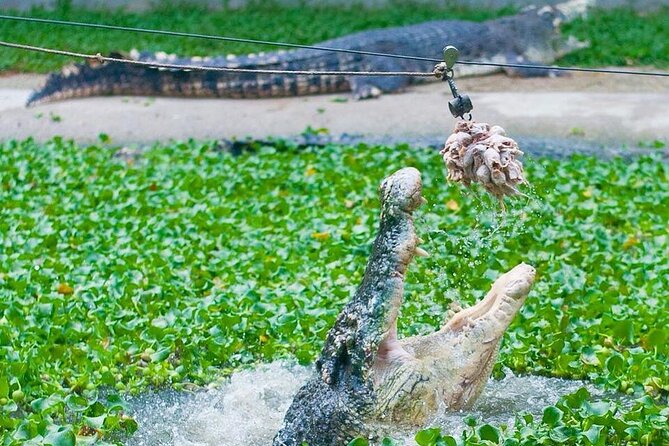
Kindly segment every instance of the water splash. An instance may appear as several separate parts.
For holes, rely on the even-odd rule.
[[[254,370],[242,371],[235,374],[221,388],[198,392],[185,392],[167,391],[145,394],[130,401],[133,415],[139,426],[138,431],[125,443],[130,446],[262,446],[271,445],[273,438],[294,395],[309,375],[310,368],[276,362],[261,366]]]
[[[488,264],[496,264],[495,255],[506,248],[509,242],[521,238],[529,231],[528,221],[536,214],[536,209],[541,203],[531,194],[513,198],[513,204],[503,210],[495,199],[478,190],[464,189],[462,193],[468,208],[465,212],[475,216],[473,225],[464,226],[456,221],[445,219],[443,206],[435,204],[416,216],[417,231],[420,237],[426,240],[425,248],[429,252],[442,250],[455,257],[470,270],[477,270]],[[470,284],[466,282],[467,278],[450,270],[446,265],[447,259],[442,259],[437,266],[439,270],[437,283],[446,289],[454,287],[468,289]]]
[[[145,394],[131,400],[132,413],[139,425],[138,431],[125,443],[130,446],[230,446],[234,445],[263,446],[271,445],[272,439],[280,425],[293,396],[311,372],[311,368],[276,362],[261,366],[255,370],[238,372],[220,388],[197,392],[165,391]],[[515,414],[524,410],[540,415],[545,406],[554,404],[560,396],[573,392],[586,384],[582,382],[534,376],[515,376],[507,371],[507,377],[501,380],[491,380],[473,410],[464,412],[444,413],[436,417],[429,425],[442,427],[443,432],[458,436],[464,429],[463,417],[472,415],[482,422],[512,425]],[[414,432],[402,432],[389,426],[386,434],[412,445]]]

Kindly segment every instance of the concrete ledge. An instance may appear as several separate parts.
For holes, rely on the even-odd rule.
[[[36,85],[43,77],[0,78],[0,140],[32,137],[43,140],[59,135],[85,143],[96,141],[100,133],[107,133],[118,144],[147,143],[172,139],[227,139],[251,137],[261,139],[273,136],[290,136],[301,133],[308,127],[329,129],[332,134],[354,134],[370,137],[386,137],[396,141],[424,138],[442,138],[451,131],[454,121],[446,109],[450,94],[440,82],[413,87],[404,93],[383,96],[376,100],[354,101],[346,94],[254,100],[120,97],[101,97],[66,101],[29,108],[24,107],[31,83]],[[580,74],[568,78],[540,79],[514,79],[499,75],[480,78],[460,79],[459,88],[471,95],[474,105],[474,119],[503,126],[510,135],[557,138],[576,138],[617,145],[634,146],[643,141],[669,140],[669,115],[665,112],[669,99],[669,78],[649,78],[630,86],[618,77],[592,74]]]

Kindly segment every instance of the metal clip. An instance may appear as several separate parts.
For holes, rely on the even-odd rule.
[[[449,45],[443,49],[444,59],[446,67],[442,80],[447,81],[454,99],[449,102],[449,110],[454,117],[464,119],[464,115],[468,114],[468,120],[472,120],[471,112],[473,108],[472,102],[468,95],[460,95],[458,91],[453,78],[454,76],[453,67],[458,59],[459,53],[457,48]]]

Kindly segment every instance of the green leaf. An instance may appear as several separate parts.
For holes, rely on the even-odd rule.
[[[606,414],[611,408],[611,404],[605,401],[595,402],[590,402],[586,401],[583,406],[586,411],[588,415],[598,416],[602,416]]]
[[[611,372],[618,372],[622,371],[624,364],[624,360],[623,356],[616,352],[614,352],[606,361],[605,365],[607,370]]]
[[[88,400],[81,396],[74,394],[69,394],[65,399],[66,406],[71,410],[79,412],[87,409],[89,405]]]
[[[94,417],[83,417],[83,420],[86,425],[95,429],[99,429],[103,427],[105,419],[107,416],[106,414]]]
[[[459,446],[458,443],[454,437],[449,435],[445,435],[447,436],[441,436],[437,443],[437,446]]]
[[[596,425],[592,425],[587,431],[583,432],[583,434],[588,440],[590,445],[596,445],[600,443],[600,439],[604,439],[606,437],[601,437],[601,433],[603,428],[603,426]]]
[[[570,440],[573,440],[579,431],[573,427],[567,426],[559,426],[550,430],[548,435],[550,439],[558,443],[564,443]]]
[[[649,347],[656,348],[662,348],[666,349],[667,337],[667,333],[666,329],[662,328],[652,328],[646,337],[646,343]]]
[[[634,326],[632,320],[622,320],[620,321],[616,321],[613,327],[613,333],[615,337],[628,343],[634,342]]]
[[[74,446],[76,442],[76,437],[72,430],[68,428],[65,428],[58,431],[52,432],[44,438],[43,444],[53,446]]]
[[[63,400],[61,396],[53,394],[45,398],[39,398],[31,402],[31,406],[34,411],[41,412],[50,409],[55,406],[63,403]]]
[[[582,406],[582,404],[590,398],[590,392],[584,387],[580,387],[577,391],[570,394],[564,396],[563,398],[567,405],[572,408],[578,408]]]
[[[432,428],[430,429],[425,429],[420,431],[416,434],[415,439],[416,443],[420,446],[435,446],[440,438],[441,436],[441,428]]]
[[[466,425],[472,427],[476,426],[477,422],[477,420],[475,416],[469,415],[465,417],[464,418],[463,420]]]
[[[171,352],[171,348],[164,348],[150,355],[151,360],[154,362],[159,362],[164,360],[168,358]]]
[[[489,424],[485,424],[478,428],[478,432],[479,436],[482,440],[490,441],[496,444],[500,443],[500,431],[495,427]]]
[[[369,446],[369,442],[367,439],[360,437],[358,437],[348,443],[348,446]]]
[[[2,375],[0,375],[0,397],[4,397],[5,398],[9,396],[9,386],[8,381],[6,376]]]
[[[547,406],[543,412],[542,423],[550,427],[553,427],[560,423],[561,419],[562,419],[563,413],[560,409],[554,406]]]
[[[583,348],[581,355],[581,359],[584,363],[588,365],[599,366],[600,362],[593,348],[588,346],[588,347]]]

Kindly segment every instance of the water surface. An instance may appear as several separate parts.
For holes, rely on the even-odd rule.
[[[144,394],[130,401],[134,416],[139,425],[138,431],[126,444],[133,446],[230,446],[236,445],[261,446],[270,445],[294,394],[310,374],[311,368],[275,362],[262,366],[255,370],[242,371],[233,375],[230,380],[219,388],[197,392],[166,391]],[[505,379],[491,380],[473,410],[464,412],[446,412],[439,414],[429,426],[441,426],[443,432],[458,436],[464,429],[463,417],[471,415],[482,421],[495,425],[504,424],[511,425],[516,413],[525,410],[540,415],[545,407],[555,403],[561,395],[573,392],[584,386],[585,382],[535,376],[515,376],[508,371]],[[408,445],[415,444],[412,440],[413,433],[402,432],[390,427],[387,435],[404,440]]]

